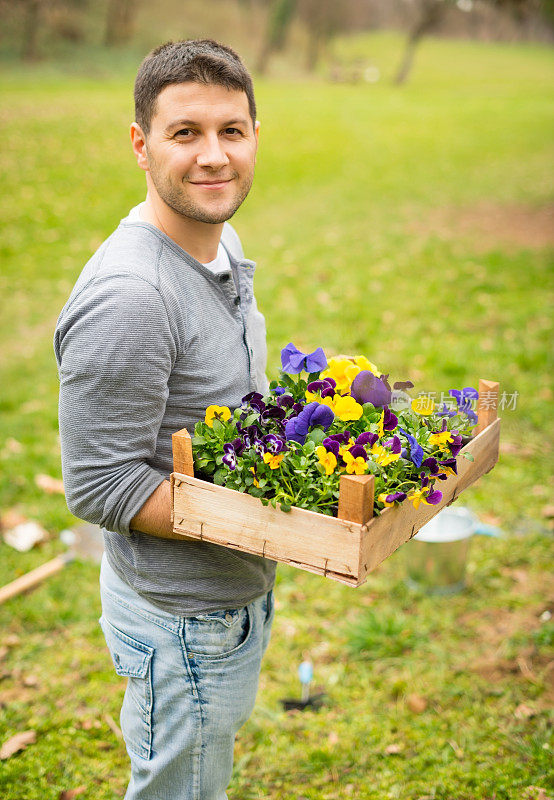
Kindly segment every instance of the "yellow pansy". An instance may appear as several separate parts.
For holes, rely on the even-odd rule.
[[[254,474],[253,483],[253,484],[255,487],[259,487],[259,483],[256,477],[255,476],[255,469],[254,467],[250,467],[250,471]]]
[[[357,366],[350,358],[344,357],[334,357],[329,359],[327,368],[321,373],[320,378],[325,378],[329,377],[336,381],[336,391],[340,393],[344,393],[348,392],[353,381],[357,374],[361,371],[361,367]]]
[[[326,450],[325,446],[318,446],[315,450],[316,455],[318,456],[319,462],[325,469],[326,475],[329,475],[333,473],[337,465],[337,460],[335,456],[332,452]]]
[[[354,458],[351,453],[348,451],[342,456],[346,464],[346,472],[350,474],[354,474],[359,475],[366,473],[367,469],[367,463],[365,459],[361,456]]]
[[[432,445],[436,445],[444,450],[447,442],[452,442],[453,440],[452,436],[450,431],[446,430],[441,432],[431,434],[429,438],[429,443]]]
[[[263,457],[263,461],[268,464],[271,469],[277,469],[279,466],[284,456],[284,453],[282,453],[275,455],[269,452],[265,452]]]
[[[376,462],[381,466],[386,466],[396,460],[400,457],[400,453],[393,453],[388,449],[376,443],[371,448],[371,454]]]
[[[339,395],[335,395],[333,399],[333,404],[331,407],[337,418],[343,421],[351,421],[360,419],[363,413],[363,407],[350,395],[343,396]]]
[[[341,445],[339,447],[339,456],[343,457],[345,452],[347,451],[355,444],[355,440],[352,438],[350,438],[347,444]]]
[[[418,414],[424,416],[428,416],[434,412],[435,404],[431,396],[423,395],[419,397],[412,400],[411,404],[412,410]]]
[[[386,498],[388,497],[390,493],[389,492],[385,492],[378,495],[378,501],[382,503],[387,507],[391,507],[395,505],[394,501],[392,502],[388,502]]]
[[[214,418],[224,422],[231,418],[231,412],[229,408],[215,405],[210,405],[206,410],[205,418],[205,422],[209,427],[213,427]]]
[[[360,355],[354,357],[354,363],[362,370],[367,370],[371,372],[378,377],[380,376],[380,372],[377,367],[364,356]]]
[[[408,499],[412,501],[415,509],[417,509],[422,502],[427,505],[429,505],[426,500],[425,497],[430,488],[426,487],[421,489],[413,489],[408,495]]]

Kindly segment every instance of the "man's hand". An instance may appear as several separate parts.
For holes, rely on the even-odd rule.
[[[171,520],[171,492],[170,483],[166,480],[158,486],[146,501],[140,510],[131,520],[130,528],[159,538],[193,541],[192,537],[184,536],[173,532]]]

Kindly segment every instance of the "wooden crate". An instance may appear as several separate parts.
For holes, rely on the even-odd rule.
[[[385,509],[379,516],[373,518],[374,480],[372,475],[355,476],[341,475],[338,518],[328,516],[294,507],[288,513],[263,504],[258,498],[204,481],[194,477],[191,440],[186,428],[173,435],[174,471],[171,476],[173,529],[175,533],[265,557],[316,573],[353,586],[361,586],[369,573],[404,543],[443,508],[449,505],[468,487],[495,465],[499,452],[500,421],[497,417],[498,383],[481,380],[479,386],[478,424],[473,438],[462,450],[457,460],[458,472],[439,484],[444,497],[439,505],[421,505],[416,510],[408,499],[396,506]],[[473,454],[473,462],[463,457],[463,452]]]

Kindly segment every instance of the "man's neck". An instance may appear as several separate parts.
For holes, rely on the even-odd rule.
[[[183,249],[201,263],[208,263],[216,258],[224,223],[214,224],[200,222],[183,216],[172,209],[158,197],[148,191],[146,199],[140,210],[141,216],[144,220],[152,224],[173,240]]]

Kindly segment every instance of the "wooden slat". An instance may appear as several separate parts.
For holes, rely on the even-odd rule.
[[[191,437],[186,428],[183,428],[172,435],[173,461],[173,471],[182,474],[194,476],[193,454]]]
[[[344,576],[351,582],[356,582],[359,563],[361,525],[293,507],[289,513],[269,506],[263,506],[258,498],[181,474],[174,474],[172,482],[174,531],[193,537],[298,566],[325,574],[333,573]]]
[[[477,409],[478,423],[474,432],[474,436],[480,433],[487,427],[497,418],[498,412],[499,384],[500,383],[483,379],[479,380],[479,396]]]
[[[338,513],[338,518],[355,522],[363,525],[370,520],[373,514],[374,496],[374,475],[349,475],[343,474],[340,479],[340,483]]]
[[[498,460],[499,447],[500,419],[498,419],[484,431],[478,435],[461,450],[457,460],[458,475],[449,477],[438,486],[444,495],[440,504],[434,505],[421,504],[416,510],[410,500],[405,500],[399,507],[390,507],[373,519],[362,533],[361,563],[359,571],[360,581],[401,545],[408,540],[443,508],[453,502],[462,491],[491,469]],[[464,452],[471,453],[474,458],[473,463],[462,456]]]

